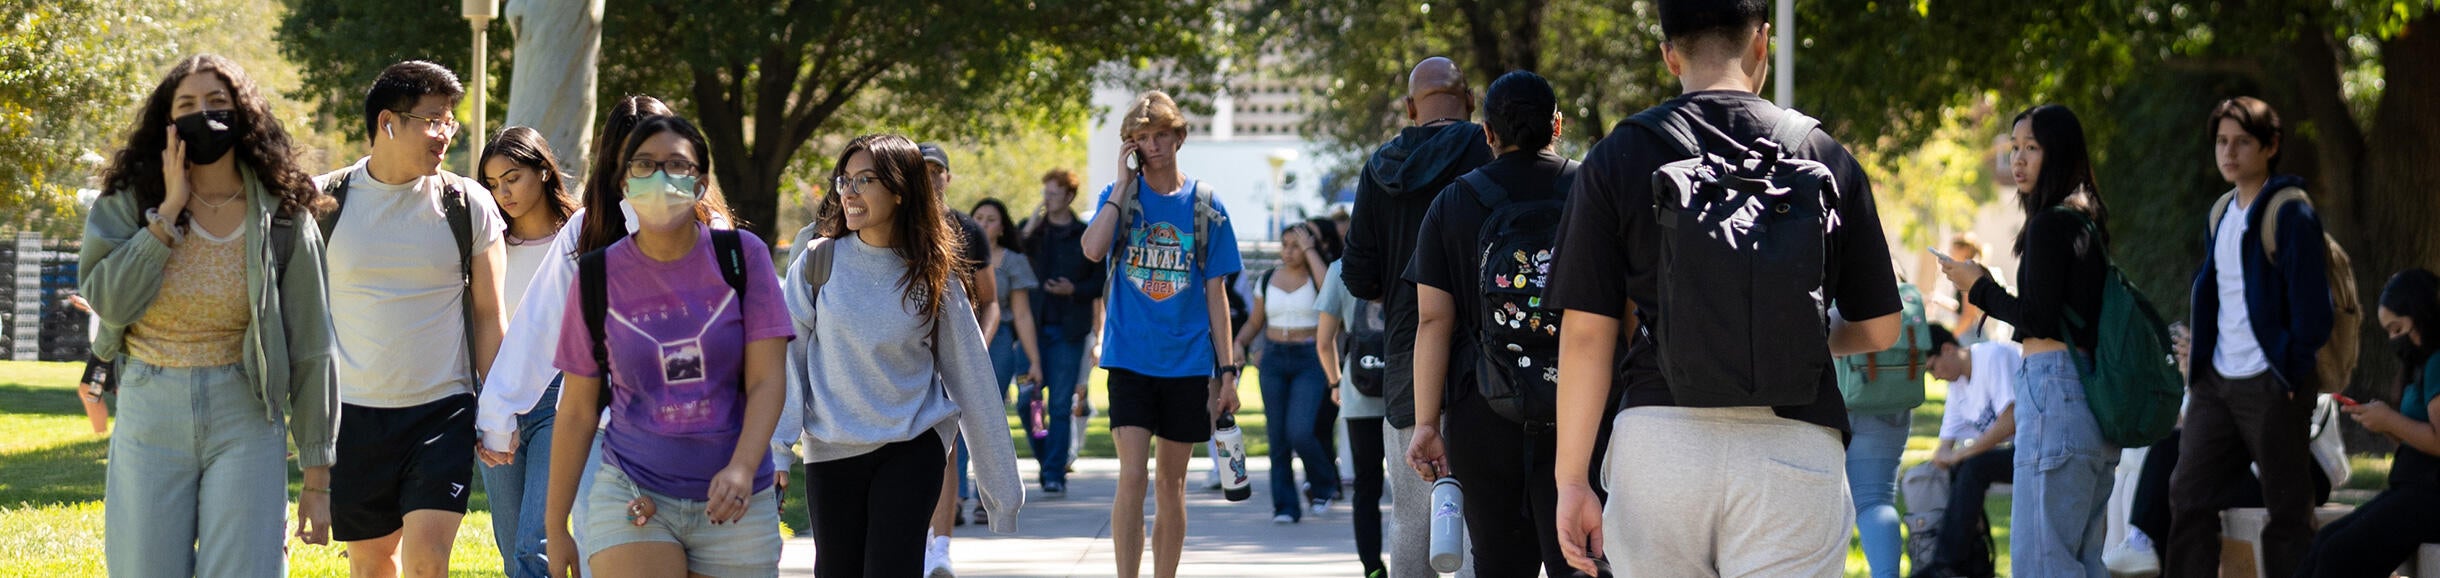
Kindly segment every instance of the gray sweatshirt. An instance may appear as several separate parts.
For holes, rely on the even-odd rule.
[[[926,429],[937,433],[946,450],[953,450],[959,428],[979,434],[967,442],[983,505],[990,512],[994,533],[1013,533],[1024,497],[989,355],[963,287],[953,279],[936,317],[941,323],[921,317],[898,285],[907,263],[888,249],[872,247],[852,236],[815,242],[838,243],[829,280],[814,298],[801,272],[812,251],[804,250],[788,265],[787,301],[800,338],[789,344],[787,372],[790,388],[803,388],[802,451],[810,464],[868,454],[887,444],[917,439]]]

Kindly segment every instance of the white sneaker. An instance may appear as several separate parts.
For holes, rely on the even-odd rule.
[[[949,538],[945,536],[936,536],[931,538],[926,548],[924,578],[954,578],[954,573],[951,568],[949,552]]]
[[[2160,561],[2152,543],[2147,536],[2138,531],[2131,531],[2125,540],[2120,544],[2107,549],[2104,555],[2105,568],[2116,576],[2129,576],[2133,577],[2156,576],[2160,573]]]

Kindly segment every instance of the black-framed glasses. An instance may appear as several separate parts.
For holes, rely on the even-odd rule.
[[[425,116],[405,111],[393,111],[394,113],[407,118],[421,121],[430,126],[437,127],[446,133],[454,133],[460,126],[459,122],[453,117],[446,114],[436,117]]]
[[[839,176],[832,179],[833,189],[842,194],[854,194],[861,196],[865,192],[862,187],[869,185],[878,185],[882,180],[876,176]]]
[[[630,160],[627,166],[629,178],[641,178],[648,177],[657,171],[673,176],[694,176],[699,167],[695,162],[682,158],[674,158],[663,161],[641,158]]]

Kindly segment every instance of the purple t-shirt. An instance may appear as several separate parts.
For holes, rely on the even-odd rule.
[[[710,478],[729,463],[742,433],[744,406],[741,387],[745,345],[751,341],[794,336],[767,245],[749,232],[740,232],[740,246],[746,258],[747,293],[742,304],[716,268],[709,229],[698,226],[698,241],[692,252],[676,262],[659,262],[645,256],[630,237],[609,247],[605,258],[608,308],[603,325],[612,372],[610,409],[614,414],[603,444],[605,459],[646,489],[678,499],[707,500]],[[571,286],[555,366],[568,374],[598,378],[602,372],[592,356],[592,339],[582,314],[582,286]],[[772,485],[771,460],[761,458],[754,484],[756,492]]]

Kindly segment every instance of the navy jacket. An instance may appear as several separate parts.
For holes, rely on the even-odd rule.
[[[2278,381],[2291,392],[2310,392],[2318,389],[2317,354],[2331,336],[2333,321],[2326,269],[2328,258],[2323,226],[2308,203],[2290,203],[2274,217],[2258,212],[2249,214],[2240,251],[2250,325]],[[2220,307],[2215,265],[2218,223],[2212,223],[2204,258],[2192,284],[2190,319],[2194,373],[2209,370],[2218,335],[2217,316]],[[2278,218],[2277,265],[2272,265],[2260,241],[2262,219]],[[2277,191],[2305,185],[2301,177],[2282,175],[2270,179],[2255,199],[2257,209]]]

